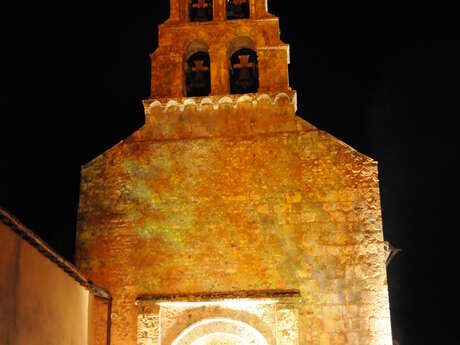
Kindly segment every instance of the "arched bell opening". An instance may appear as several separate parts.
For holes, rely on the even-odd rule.
[[[231,20],[234,19],[245,19],[250,17],[250,11],[249,0],[226,0],[226,15],[227,19]]]
[[[213,17],[213,0],[189,0],[189,16],[191,22],[197,22],[212,21]]]
[[[259,82],[258,81],[258,68],[257,55],[254,50],[247,48],[241,48],[232,54],[230,58],[230,89],[232,94],[254,93],[258,91]]]
[[[187,97],[202,96],[208,96],[211,91],[210,66],[210,58],[208,53],[203,51],[199,51],[194,53],[186,60],[185,69],[185,83],[186,95]]]

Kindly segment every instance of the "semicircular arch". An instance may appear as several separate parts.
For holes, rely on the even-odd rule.
[[[204,319],[191,325],[181,332],[178,337],[171,342],[171,345],[207,345],[206,339],[217,334],[224,334],[231,338],[238,339],[234,344],[245,343],[251,345],[269,345],[264,336],[255,328],[244,322],[228,318],[207,318],[209,319]]]
[[[230,43],[227,54],[229,58],[237,51],[246,48],[244,49],[249,49],[255,51],[256,51],[256,42],[251,37],[244,35],[240,35],[233,38]]]
[[[207,42],[204,39],[200,38],[196,38],[190,40],[186,42],[183,52],[184,50],[184,61],[188,60],[191,56],[199,52],[208,53],[209,53],[209,46]]]

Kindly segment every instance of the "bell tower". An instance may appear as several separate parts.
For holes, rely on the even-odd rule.
[[[171,17],[159,27],[159,47],[151,56],[151,96],[144,101],[145,125],[136,132],[82,167],[76,246],[76,265],[96,284],[107,289],[113,298],[110,320],[110,336],[112,345],[210,345],[217,343],[228,345],[344,345],[349,344],[392,345],[385,263],[388,253],[383,240],[377,162],[308,123],[296,114],[296,92],[290,89],[288,79],[289,47],[279,39],[279,19],[267,12],[267,0],[171,0]],[[96,321],[93,326],[99,333],[108,331]]]
[[[220,96],[230,94],[286,92],[290,91],[288,80],[289,46],[280,40],[278,18],[268,13],[266,0],[171,0],[171,18],[159,27],[159,47],[151,56],[152,67],[151,90],[151,98],[185,97],[192,95],[209,96]],[[203,87],[207,82],[209,87]]]

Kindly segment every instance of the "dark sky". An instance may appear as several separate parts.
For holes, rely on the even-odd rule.
[[[457,154],[456,118],[458,114],[460,41],[447,39],[443,32],[435,38],[426,19],[413,12],[402,13],[388,4],[379,9],[351,7],[330,9],[330,4],[293,8],[292,1],[269,1],[270,11],[280,17],[282,39],[291,45],[290,85],[298,92],[298,114],[316,126],[331,133],[363,153],[379,161],[384,232],[385,238],[403,251],[392,262],[388,270],[393,331],[401,345],[445,343],[458,343],[454,311],[458,304],[455,278],[459,274],[456,242],[458,227],[455,223],[458,191],[455,165]],[[148,4],[73,6],[69,3],[52,8],[42,4],[1,12],[0,29],[2,33],[0,76],[0,203],[71,261],[73,256],[80,167],[140,127],[144,120],[141,100],[148,97],[149,54],[156,48],[157,25],[168,17],[168,0]]]

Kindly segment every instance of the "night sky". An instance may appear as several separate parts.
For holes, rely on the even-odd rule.
[[[425,20],[411,12],[403,13],[389,6],[378,9],[351,7],[331,9],[332,4],[305,6],[304,10],[293,8],[292,1],[269,1],[270,11],[280,17],[281,37],[291,48],[290,82],[292,88],[298,91],[298,114],[314,125],[332,134],[361,152],[379,161],[384,234],[386,240],[403,251],[394,258],[388,269],[393,334],[401,345],[459,343],[457,278],[459,274],[456,244],[458,225],[453,221],[458,218],[457,149],[456,117],[458,113],[460,40],[434,39]],[[167,0],[146,4],[74,6],[19,8],[1,12],[0,28],[2,35],[0,66],[0,205],[15,215],[70,261],[73,255],[79,187],[80,167],[143,125],[144,118],[141,100],[149,96],[149,55],[157,45],[157,25],[168,17],[169,5]]]

